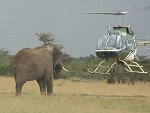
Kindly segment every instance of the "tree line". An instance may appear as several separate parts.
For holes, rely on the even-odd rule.
[[[130,73],[125,71],[124,67],[120,66],[121,65],[116,65],[109,75],[95,74],[91,74],[86,70],[97,65],[100,63],[101,59],[99,59],[94,55],[90,55],[86,57],[82,57],[76,58],[70,56],[69,54],[65,53],[64,54],[62,59],[63,65],[70,71],[67,73],[63,71],[62,70],[61,78],[69,79],[71,78],[90,79],[100,80],[104,80],[108,83],[122,83],[135,84],[135,83],[140,81],[145,82],[150,82],[150,74],[148,73],[146,74],[140,74]],[[12,76],[10,65],[11,62],[14,56],[15,55],[11,55],[9,51],[3,48],[1,48],[0,51],[0,75],[3,76]],[[36,33],[38,40],[42,42],[42,46],[48,46],[46,45],[54,46],[54,45],[58,47],[63,50],[64,47],[60,44],[55,43],[55,39],[53,34],[49,33]],[[138,61],[140,64],[144,66],[145,71],[148,71],[149,73],[150,66],[150,59],[148,59],[142,56],[139,56]]]

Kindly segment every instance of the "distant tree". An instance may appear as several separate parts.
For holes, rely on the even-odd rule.
[[[55,36],[51,33],[47,32],[42,32],[44,33],[36,33],[34,34],[38,36],[38,40],[43,42],[43,44],[41,45],[46,46],[56,46],[60,49],[62,50],[64,47],[60,44],[56,44],[55,42],[55,38],[52,36]]]
[[[10,52],[7,50],[3,48],[1,48],[0,51],[0,56],[5,56],[9,55]]]
[[[43,46],[48,46],[46,45],[53,46],[55,42],[55,38],[52,37],[55,36],[51,34],[53,33],[47,33],[43,32],[45,33],[35,33],[37,34],[34,34],[38,36],[38,40],[43,42]]]
[[[13,56],[9,54],[11,53],[7,50],[3,48],[1,48],[0,51],[0,75],[6,76],[4,75],[10,75],[10,63],[13,57]]]
[[[65,48],[60,44],[53,44],[56,46],[61,50]]]
[[[65,64],[70,64],[71,63],[73,58],[68,54],[64,54],[62,58],[62,62],[67,63]]]

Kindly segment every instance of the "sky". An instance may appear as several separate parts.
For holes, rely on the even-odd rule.
[[[98,12],[111,11],[125,11],[137,9],[146,7],[150,5],[150,0],[0,0],[0,48],[4,48],[14,54],[18,51],[23,48],[27,48],[28,47],[33,48],[42,44],[38,39],[35,33],[45,32],[49,32],[53,34],[55,39],[56,43],[60,44],[64,46],[64,52],[74,57],[81,57],[88,56],[91,54],[95,54],[95,51],[98,39],[107,33],[107,26],[116,26],[116,16],[100,15],[86,15],[82,12],[95,12],[100,11]],[[150,39],[150,9],[148,10],[140,11],[138,12],[130,13],[124,17],[124,22],[126,25],[130,25],[135,33],[137,38],[142,39]],[[147,54],[150,50],[146,49],[143,55]]]

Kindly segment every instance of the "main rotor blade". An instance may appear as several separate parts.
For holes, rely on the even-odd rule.
[[[125,15],[125,14],[129,12],[127,11],[128,12],[123,12],[119,11],[120,12],[86,12],[82,14],[100,14],[113,15]]]
[[[126,15],[124,14],[135,12],[144,10],[149,9],[150,9],[150,6],[142,8],[129,11],[125,11],[113,12],[86,12],[83,14],[100,14],[113,15]]]
[[[150,9],[150,6],[142,8],[129,11],[128,12],[128,13],[140,11]]]
[[[106,14],[115,15],[117,13],[115,12],[86,12],[83,14]]]

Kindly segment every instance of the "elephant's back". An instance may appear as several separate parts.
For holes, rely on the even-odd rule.
[[[52,56],[47,54],[48,53],[37,49],[35,49],[25,48],[18,52],[14,58],[13,63],[16,67],[16,65],[22,65],[19,67],[24,66],[26,66],[27,68],[38,67],[36,68],[42,67],[46,67],[52,63]],[[51,63],[49,62],[50,60],[51,62]]]
[[[32,78],[36,78],[36,76],[40,75],[44,71],[47,64],[45,55],[44,55],[39,52],[32,49],[24,49],[20,51],[19,51],[14,58],[12,65],[14,74],[16,76],[25,76],[31,79],[32,81]]]
[[[32,57],[32,53],[33,55],[32,49],[28,48],[27,48],[20,50],[15,56],[13,62],[16,64],[21,63],[25,63],[25,62],[30,60]]]

